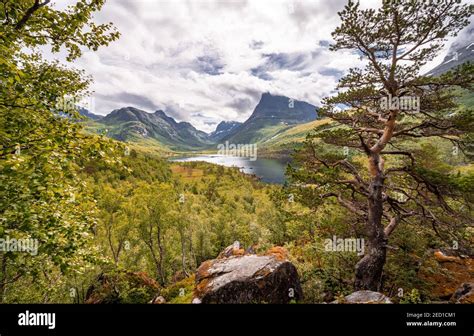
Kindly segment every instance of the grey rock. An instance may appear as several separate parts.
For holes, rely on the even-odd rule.
[[[302,298],[302,292],[297,271],[293,264],[277,255],[268,254],[260,256],[252,254],[252,255],[222,257],[202,263],[196,273],[196,284],[193,302],[206,303],[287,303],[293,300],[297,301]]]
[[[464,283],[457,289],[453,295],[450,300],[450,302],[455,303],[473,303],[474,301],[474,283],[470,282],[471,283]]]
[[[382,293],[366,290],[362,290],[350,294],[344,297],[343,302],[335,301],[331,303],[338,303],[359,304],[375,304],[384,303],[388,304],[392,303],[390,299]]]
[[[149,303],[154,304],[162,304],[166,303],[166,299],[162,296],[158,296],[156,297]]]

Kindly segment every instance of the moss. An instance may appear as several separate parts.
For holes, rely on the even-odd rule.
[[[133,304],[142,304],[147,303],[160,292],[160,288],[156,281],[143,272],[129,272],[118,270],[100,274],[95,281],[89,288],[85,303],[91,303],[108,304],[112,303]]]
[[[167,303],[174,303],[178,304],[183,303],[190,303],[192,302],[195,279],[194,275],[189,277],[170,285],[166,287],[161,291],[161,295],[165,298]]]

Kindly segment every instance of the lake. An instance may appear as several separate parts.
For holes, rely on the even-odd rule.
[[[253,174],[260,178],[260,180],[267,183],[282,184],[286,181],[285,172],[288,161],[278,160],[274,159],[258,158],[252,162],[250,158],[233,156],[221,155],[205,155],[182,157],[173,158],[169,161],[180,162],[185,162],[202,161],[228,167],[237,167],[242,172],[248,174]]]

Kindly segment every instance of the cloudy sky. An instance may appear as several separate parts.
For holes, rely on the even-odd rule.
[[[134,106],[150,112],[160,109],[180,121],[188,121],[201,130],[212,131],[221,120],[243,121],[251,114],[263,91],[280,94],[319,105],[321,98],[330,95],[341,75],[350,67],[362,65],[360,60],[348,51],[335,53],[328,50],[328,45],[331,41],[331,32],[339,23],[337,12],[343,8],[347,0],[216,0],[109,0],[101,12],[95,15],[95,22],[113,22],[122,35],[119,40],[95,52],[86,52],[74,65],[85,70],[94,77],[94,97],[93,112],[104,116],[114,109],[126,106]],[[382,0],[362,0],[362,7],[378,7]],[[444,55],[440,55],[428,68],[440,63]]]

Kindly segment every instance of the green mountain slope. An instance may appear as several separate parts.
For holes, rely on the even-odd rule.
[[[279,133],[292,127],[293,125],[305,123],[315,120],[317,117],[317,109],[315,106],[305,102],[296,100],[283,96],[279,96],[268,93],[264,93],[255,109],[250,117],[232,133],[222,140],[237,144],[243,144],[264,142]]]
[[[278,157],[287,156],[293,153],[294,149],[301,145],[301,143],[305,141],[307,134],[311,132],[316,127],[330,122],[330,119],[321,119],[298,125],[294,125],[290,127],[286,128],[275,134],[273,136],[258,143],[259,155],[265,157]]]
[[[111,113],[101,119],[87,125],[89,130],[95,132],[104,134],[112,138],[125,142],[133,142],[151,145],[174,151],[191,150],[208,147],[211,143],[207,134],[194,128],[190,123],[184,122],[177,122],[160,110],[154,113],[150,113],[131,107],[127,107],[112,111]]]

